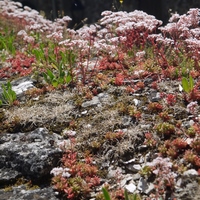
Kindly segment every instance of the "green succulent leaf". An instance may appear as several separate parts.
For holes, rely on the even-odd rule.
[[[72,81],[72,77],[70,73],[68,73],[65,79],[66,83],[68,84]]]
[[[189,79],[189,80],[185,77],[182,78],[182,84],[183,90],[187,93],[191,92],[194,87],[194,80],[190,74]]]
[[[191,91],[193,89],[194,85],[194,80],[190,74],[189,78],[190,88]]]
[[[52,86],[56,88],[58,87],[59,83],[57,80],[53,80],[52,82]]]
[[[188,78],[184,77],[182,79],[182,86],[184,91],[188,93],[190,90],[189,84],[187,79]]]

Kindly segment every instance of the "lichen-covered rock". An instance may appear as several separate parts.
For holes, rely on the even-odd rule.
[[[21,176],[37,181],[41,180],[45,177],[50,177],[50,172],[53,167],[57,166],[62,154],[60,149],[56,147],[56,143],[59,141],[59,137],[55,134],[50,134],[47,129],[43,128],[39,128],[29,133],[18,133],[12,134],[8,133],[4,133],[0,135],[0,169],[1,173],[0,180],[0,186],[6,182],[8,183],[12,181],[17,177]]]
[[[7,191],[0,189],[0,200],[56,200],[60,198],[57,198],[55,193],[51,187],[47,187],[42,189],[38,188],[39,189],[34,189],[28,190],[26,186],[27,185],[22,185],[14,187],[11,190]]]

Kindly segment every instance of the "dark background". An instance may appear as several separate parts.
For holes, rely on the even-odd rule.
[[[90,24],[98,21],[101,17],[101,12],[107,10],[111,10],[116,11],[121,10],[125,11],[142,10],[148,13],[154,15],[158,19],[162,20],[165,24],[168,20],[171,12],[178,12],[179,14],[183,14],[187,12],[191,8],[200,8],[200,0],[124,0],[122,8],[120,5],[119,0],[17,0],[23,3],[23,5],[26,5],[41,12],[41,13],[45,14],[45,17],[52,20],[56,18],[56,17],[60,17],[66,15],[72,17],[73,21],[70,26],[72,27],[76,24],[81,22],[83,19],[88,18],[86,23]]]

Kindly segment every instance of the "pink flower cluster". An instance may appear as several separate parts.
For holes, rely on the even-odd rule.
[[[67,26],[71,18],[67,16],[65,16],[61,19],[58,19],[53,22],[44,18],[42,15],[39,15],[39,12],[26,6],[23,8],[21,3],[8,0],[3,0],[5,1],[0,1],[0,12],[1,14],[9,19],[14,19],[20,21],[18,22],[23,22],[26,26],[26,30],[33,30],[37,32],[41,32],[50,33],[61,30],[64,30]]]

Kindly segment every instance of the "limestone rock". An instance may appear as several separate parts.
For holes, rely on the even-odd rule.
[[[50,177],[50,172],[53,167],[57,166],[62,154],[61,150],[56,147],[56,143],[59,141],[59,137],[55,134],[50,134],[47,129],[43,128],[39,128],[29,133],[18,133],[12,134],[8,133],[4,133],[0,135],[0,169],[1,173],[0,180],[0,185],[6,182],[10,182],[17,177],[20,176],[26,177],[36,181],[40,180],[45,177]]]
[[[60,198],[56,197],[55,193],[51,187],[47,187],[42,189],[38,188],[39,189],[34,189],[28,190],[25,185],[21,185],[21,186],[14,187],[9,191],[6,192],[5,190],[1,189],[0,190],[0,200],[57,200]]]

